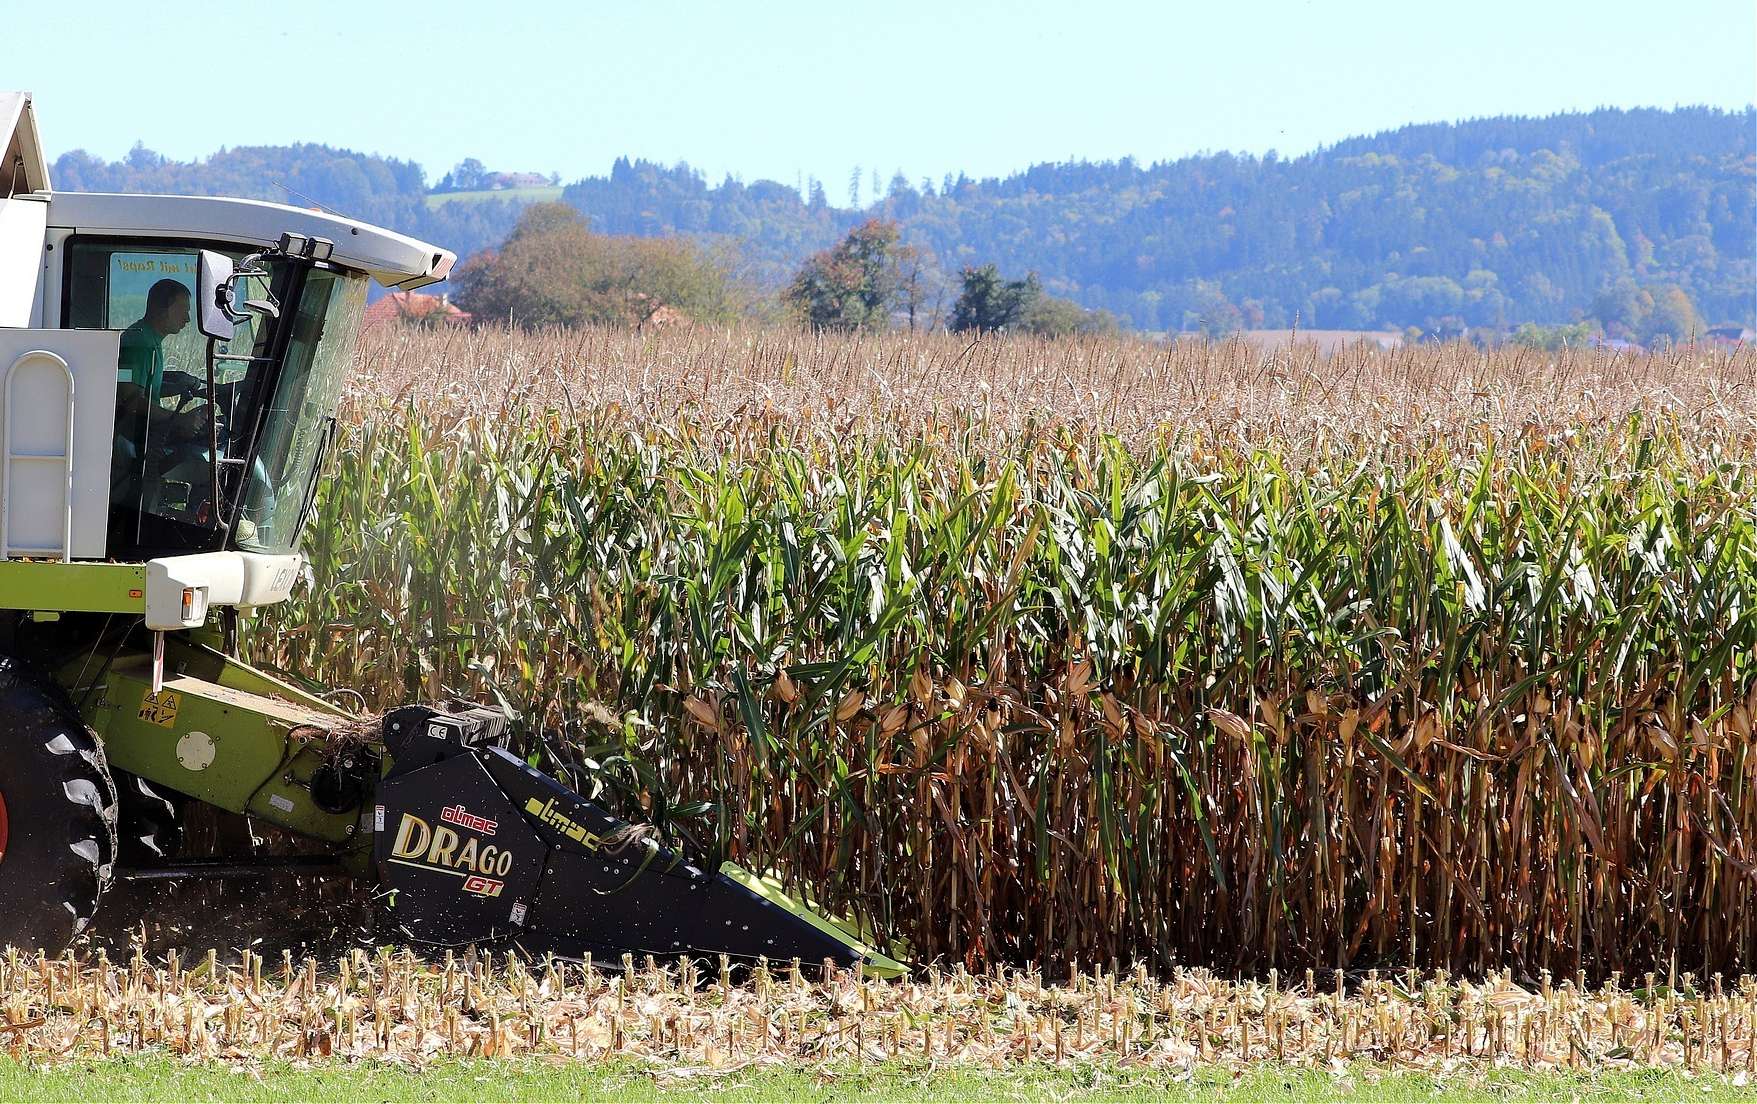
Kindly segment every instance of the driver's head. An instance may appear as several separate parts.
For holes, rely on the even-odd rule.
[[[163,336],[170,336],[181,331],[189,321],[191,295],[189,289],[177,280],[166,278],[153,284],[148,293],[144,318],[147,323]]]

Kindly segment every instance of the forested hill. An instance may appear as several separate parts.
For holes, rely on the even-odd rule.
[[[1488,326],[1651,317],[1654,300],[1685,297],[1702,323],[1757,325],[1757,111],[1643,109],[1421,125],[1345,141],[1299,158],[1210,154],[1148,165],[1131,162],[1041,164],[1003,179],[890,180],[884,198],[857,209],[832,207],[822,189],[728,179],[714,186],[689,168],[619,160],[608,175],[571,183],[562,194],[605,232],[691,235],[735,244],[748,274],[769,287],[783,283],[801,260],[873,214],[891,217],[951,275],[967,264],[997,263],[1005,274],[1039,273],[1047,290],[1155,330],[1221,325],[1322,328]],[[428,237],[466,253],[492,245],[512,225],[517,202],[460,198],[429,205],[417,165],[316,146],[230,149],[196,165],[167,163],[142,149],[114,165],[70,153],[54,166],[57,187],[222,192],[301,202],[268,182],[274,179],[334,208]]]

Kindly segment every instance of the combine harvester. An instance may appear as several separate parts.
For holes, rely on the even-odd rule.
[[[112,879],[256,876],[323,865],[378,877],[383,937],[433,946],[475,944],[615,962],[623,953],[824,961],[894,974],[904,967],[732,864],[704,872],[509,752],[507,717],[491,708],[409,705],[380,716],[359,716],[242,663],[236,646],[239,612],[285,600],[306,569],[298,547],[324,465],[370,282],[407,290],[445,279],[454,254],[345,217],[237,198],[53,193],[28,95],[0,92],[0,893],[0,944],[60,949],[87,925]],[[270,823],[315,843],[313,854],[176,861],[178,809],[191,800]]]

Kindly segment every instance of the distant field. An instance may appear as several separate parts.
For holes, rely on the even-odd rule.
[[[465,191],[429,194],[426,200],[428,207],[434,208],[453,202],[471,203],[494,199],[527,202],[555,201],[560,199],[563,191],[562,186],[543,186],[493,190]]]

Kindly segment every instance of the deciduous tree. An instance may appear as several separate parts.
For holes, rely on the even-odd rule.
[[[900,245],[896,223],[872,218],[853,229],[842,242],[807,259],[783,294],[784,302],[799,319],[812,328],[846,331],[886,328],[904,287],[899,261],[913,258]]]
[[[1052,338],[1077,335],[1114,334],[1120,329],[1117,319],[1105,310],[1089,310],[1070,300],[1044,294],[1039,296],[1026,310],[1016,328],[1039,336]]]
[[[723,268],[685,239],[627,237],[592,233],[581,213],[562,203],[543,203],[530,206],[500,249],[476,256],[457,273],[459,305],[482,321],[503,320],[527,327],[594,324],[640,326],[668,308],[698,321],[724,321],[738,312],[739,292]]]
[[[487,171],[482,162],[475,158],[466,158],[441,180],[434,190],[441,192],[477,190],[486,186]]]
[[[1701,331],[1702,327],[1694,305],[1682,288],[1674,284],[1654,289],[1652,308],[1645,320],[1642,336],[1648,342],[1664,339],[1679,342],[1691,339]]]

